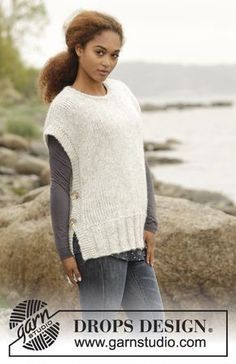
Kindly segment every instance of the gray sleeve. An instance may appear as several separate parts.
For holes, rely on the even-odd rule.
[[[69,224],[70,198],[69,194],[70,188],[70,181],[72,170],[70,160],[67,154],[57,139],[52,135],[48,135],[49,159],[51,179],[50,192],[50,203],[52,224],[55,242],[57,251],[61,260],[74,255],[70,252],[68,237],[69,231]]]
[[[147,181],[147,192],[148,198],[147,215],[144,228],[145,230],[150,231],[154,233],[158,230],[158,223],[156,215],[156,209],[155,196],[154,187],[152,179],[152,176],[147,162],[145,158],[146,177]]]

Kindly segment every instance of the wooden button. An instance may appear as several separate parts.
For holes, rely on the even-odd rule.
[[[71,218],[69,221],[70,226],[71,226],[78,221],[74,218]]]
[[[77,199],[79,198],[79,194],[78,191],[73,191],[71,194],[72,198]]]

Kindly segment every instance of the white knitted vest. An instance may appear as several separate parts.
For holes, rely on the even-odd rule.
[[[144,239],[144,228],[147,212],[147,191],[143,139],[143,124],[140,107],[135,96],[124,82],[108,77],[104,82],[107,89],[107,94],[103,96],[90,95],[79,91],[70,86],[66,86],[53,100],[49,107],[44,125],[43,136],[44,143],[47,147],[47,134],[54,135],[63,147],[70,159],[72,168],[72,174],[70,192],[69,246],[73,256],[73,232],[77,236],[81,251],[84,260],[104,256],[145,246]]]

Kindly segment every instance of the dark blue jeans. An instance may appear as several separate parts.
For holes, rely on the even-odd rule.
[[[109,256],[104,256],[94,259],[83,260],[78,244],[75,240],[74,244],[75,254],[75,258],[82,277],[82,281],[78,282],[79,290],[79,295],[80,305],[82,310],[121,310],[121,306],[124,311],[131,310],[163,310],[163,304],[154,268],[144,261],[128,261]],[[164,319],[164,312],[125,312],[128,318],[142,317],[147,319],[151,318]],[[114,317],[114,313],[99,313],[100,318]],[[91,313],[83,313],[82,317],[92,317]]]

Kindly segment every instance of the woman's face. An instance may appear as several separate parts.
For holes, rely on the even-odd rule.
[[[79,45],[75,48],[76,52],[79,57],[79,73],[84,73],[88,77],[94,79],[94,81],[101,82],[112,72],[118,61],[119,52],[121,47],[121,43],[119,35],[117,33],[107,30],[109,31],[104,31],[100,34],[95,36],[93,40],[89,41],[83,50]],[[106,73],[102,73],[101,71],[106,71]]]

